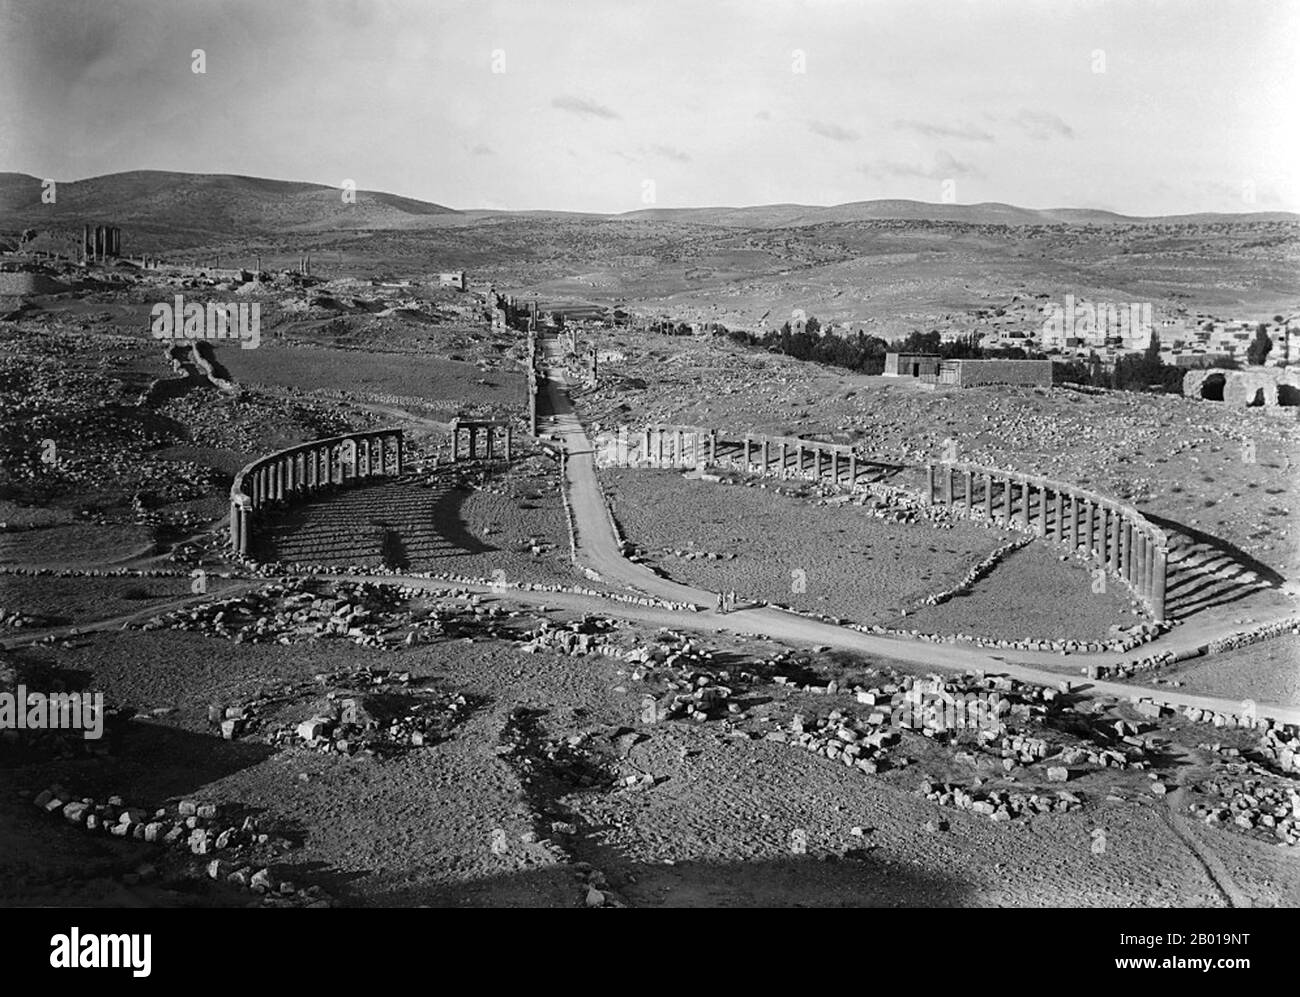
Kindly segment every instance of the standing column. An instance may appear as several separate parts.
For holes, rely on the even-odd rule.
[[[372,451],[372,438],[365,438],[356,442],[357,464],[357,478],[368,478],[373,474]]]
[[[236,499],[232,496],[230,504],[230,516],[229,533],[230,549],[234,552],[239,552],[240,548],[240,524],[238,503]]]
[[[285,491],[287,495],[291,497],[295,491],[296,483],[296,465],[297,455],[292,453],[286,456],[286,462]]]
[[[1069,505],[1067,539],[1072,552],[1078,549],[1079,535],[1079,503],[1077,498],[1072,492],[1069,497]]]
[[[404,463],[404,442],[402,434],[400,432],[393,435],[394,476],[400,476],[402,472]]]
[[[969,517],[972,511],[973,505],[973,472],[969,469],[964,469],[963,474],[964,498],[965,508]]]
[[[925,505],[929,506],[933,505],[935,478],[935,468],[933,464],[927,464],[926,468],[927,474],[927,486],[925,496]]]
[[[943,497],[945,506],[951,508],[953,504],[953,469],[950,465],[945,463],[942,467],[943,483]]]
[[[986,520],[992,521],[993,515],[993,502],[994,480],[993,475],[989,473],[985,473],[981,475],[984,480],[985,491],[984,504],[984,515]]]
[[[787,476],[787,443],[783,437],[779,442],[778,446],[780,467],[779,472],[780,478],[784,480]]]
[[[801,440],[796,443],[796,477],[803,477],[803,444]]]
[[[505,458],[508,463],[512,458],[512,426],[506,425],[504,436]],[[628,438],[627,427],[623,425],[620,430],[621,453],[625,466],[627,462]]]
[[[1146,542],[1145,561],[1147,580],[1147,596],[1150,607],[1154,615],[1154,600],[1156,584],[1156,551],[1157,547],[1154,538],[1148,537]]]
[[[681,429],[674,430],[674,463],[678,466],[683,466],[683,434]]]
[[[641,448],[640,459],[648,463],[651,459],[651,429],[647,426],[642,432],[642,444]]]
[[[1021,482],[1021,500],[1022,504],[1021,515],[1021,520],[1023,527],[1027,530],[1031,523],[1031,508],[1033,500],[1033,485],[1027,480]]]
[[[1063,516],[1064,510],[1064,501],[1062,493],[1059,489],[1054,489],[1054,536],[1059,541],[1063,538],[1064,534],[1063,528],[1064,526]]]
[[[857,475],[857,462],[856,451],[850,451],[849,458],[849,487],[851,491],[856,487]]]
[[[239,534],[239,542],[238,553],[242,556],[247,555],[251,542],[250,532],[251,526],[251,519],[249,506],[247,502],[241,498],[238,508]]]
[[[1128,517],[1124,516],[1120,523],[1120,576],[1132,585],[1132,560],[1131,556],[1132,534],[1132,523]]]
[[[1003,521],[1005,525],[1009,527],[1012,523],[1013,501],[1013,494],[1012,489],[1013,483],[1011,478],[1006,476],[1002,476],[1001,481],[1003,492]]]
[[[709,441],[710,462],[716,465],[717,459],[717,429],[710,430]]]
[[[662,427],[656,427],[655,434],[655,440],[656,466],[662,467],[664,458],[664,433]]]
[[[90,233],[88,224],[83,224],[82,257],[82,261],[89,261],[91,252]]]
[[[1039,518],[1037,526],[1037,535],[1040,537],[1046,537],[1048,532],[1048,490],[1045,484],[1040,483],[1038,487],[1039,501]]]
[[[1166,576],[1168,549],[1162,546],[1154,550],[1154,566],[1151,603],[1152,613],[1157,621],[1164,621],[1165,615]]]
[[[834,485],[838,486],[839,470],[838,462],[840,457],[837,449],[831,449],[829,453],[830,468],[831,474],[831,480]]]
[[[1094,525],[1095,507],[1091,499],[1085,499],[1084,512],[1084,529],[1083,544],[1086,550],[1091,554],[1094,550],[1094,543],[1093,539],[1094,529]]]
[[[1151,558],[1152,538],[1144,533],[1141,537],[1141,553],[1139,564],[1141,575],[1141,582],[1142,598],[1149,603],[1152,585],[1151,566]]]
[[[1106,561],[1111,572],[1118,573],[1119,565],[1120,525],[1118,512],[1112,508],[1108,508],[1106,519]]]

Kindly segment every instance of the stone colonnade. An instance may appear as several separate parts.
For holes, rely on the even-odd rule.
[[[602,466],[691,468],[703,465],[735,467],[746,472],[818,480],[852,489],[859,481],[859,471],[867,469],[851,446],[785,437],[767,437],[750,434],[736,440],[723,440],[717,429],[692,426],[653,424],[639,429],[620,428],[601,434],[596,445],[597,460]]]
[[[97,225],[93,227],[87,224],[83,226],[82,255],[85,260],[102,260],[109,257],[117,257],[121,255],[120,229],[114,226]]]
[[[451,422],[452,436],[451,460],[456,461],[460,459],[460,444],[463,433],[467,438],[467,446],[466,450],[468,459],[502,457],[509,462],[512,454],[512,428],[509,422],[494,420],[469,420],[456,418]],[[484,434],[482,454],[479,451],[478,442],[480,433]],[[499,437],[504,445],[497,449],[494,444]],[[498,449],[503,450],[500,454],[493,452]]]
[[[792,477],[816,480],[851,489],[856,486],[859,474],[858,454],[852,446],[788,437],[774,437],[746,434],[742,441],[725,445],[724,454],[734,463],[738,463],[742,470],[764,474],[774,474],[783,479]]]
[[[630,430],[625,426],[611,432],[601,434],[596,445],[597,462],[602,466],[689,468],[715,463],[717,448],[717,431],[700,427],[656,424],[637,430]]]
[[[257,459],[241,470],[235,478],[231,489],[230,546],[236,555],[247,555],[251,547],[252,532],[258,514],[268,507],[293,501],[296,497],[312,495],[329,488],[380,477],[395,477],[401,474],[403,461],[403,435],[399,428],[352,433],[298,445]]]
[[[1084,547],[1099,564],[1127,584],[1156,620],[1164,620],[1168,549],[1166,534],[1131,507],[1071,485],[976,464],[927,464],[926,505],[942,505],[1061,542],[1073,551]]]

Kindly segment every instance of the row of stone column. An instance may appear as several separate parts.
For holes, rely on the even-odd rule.
[[[756,437],[746,435],[741,444],[742,450],[741,466],[744,470],[768,474],[774,470],[783,479],[789,477],[792,472],[799,477],[805,477],[805,454],[811,459],[810,471],[815,480],[828,480],[831,484],[853,488],[858,480],[858,464],[856,451],[843,446],[799,439]]]
[[[121,244],[120,229],[114,226],[97,225],[93,227],[87,224],[83,226],[83,258],[87,260],[102,260],[108,257],[120,257]]]
[[[251,533],[256,514],[271,504],[290,501],[297,496],[314,494],[325,489],[369,478],[401,475],[403,459],[403,441],[401,430],[384,430],[313,442],[262,457],[242,470],[232,485],[230,535],[231,550],[246,556],[251,546]]]
[[[481,433],[484,438],[483,456],[489,459],[500,456],[509,461],[512,455],[512,429],[509,424],[494,422],[453,420],[452,425],[452,444],[451,457],[453,461],[459,460],[461,437],[466,437],[468,459],[475,459],[480,456],[478,444]],[[502,444],[500,448],[494,446],[499,438]],[[501,454],[495,453],[498,449],[503,450]]]
[[[1045,479],[1026,477],[992,469],[929,464],[927,468],[926,505],[940,503],[949,507],[964,507],[968,515],[980,507],[983,517],[1057,540],[1073,550],[1084,546],[1102,566],[1125,581],[1148,607],[1154,619],[1164,620],[1168,550],[1162,533],[1135,512],[1109,501]]]

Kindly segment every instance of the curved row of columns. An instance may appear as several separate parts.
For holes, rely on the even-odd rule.
[[[940,504],[1061,542],[1072,550],[1084,547],[1101,566],[1126,583],[1157,620],[1164,620],[1167,567],[1169,550],[1166,534],[1132,507],[1064,483],[981,465],[927,464],[926,505]]]
[[[251,546],[252,530],[257,514],[271,505],[290,501],[295,497],[315,494],[326,489],[376,477],[394,477],[401,474],[403,459],[403,437],[400,428],[353,433],[305,443],[261,457],[244,467],[236,476],[231,488],[230,545],[232,552],[245,557]]]
[[[717,443],[717,430],[691,426],[653,424],[634,431],[625,426],[599,434],[596,439],[596,453],[598,462],[601,466],[690,468],[716,463]]]
[[[859,456],[851,446],[787,437],[772,437],[750,434],[734,440],[722,440],[717,429],[677,425],[653,424],[634,430],[622,427],[600,434],[596,446],[598,462],[606,466],[690,468],[703,465],[737,467],[747,472],[821,480],[852,489],[859,481]]]
[[[852,446],[787,437],[775,437],[747,434],[738,444],[740,448],[738,460],[742,470],[766,475],[775,473],[780,478],[809,478],[852,489],[858,482],[858,454]]]

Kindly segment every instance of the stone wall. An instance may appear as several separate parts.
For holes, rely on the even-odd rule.
[[[1257,368],[1249,370],[1223,370],[1209,369],[1188,371],[1183,379],[1183,397],[1194,400],[1221,401],[1227,406],[1237,408],[1259,406],[1266,407],[1300,405],[1300,372],[1281,368]]]
[[[942,362],[939,369],[939,383],[965,388],[988,385],[1036,386],[1050,387],[1052,383],[1052,360],[1008,360],[1002,359],[980,360],[961,359]]]

